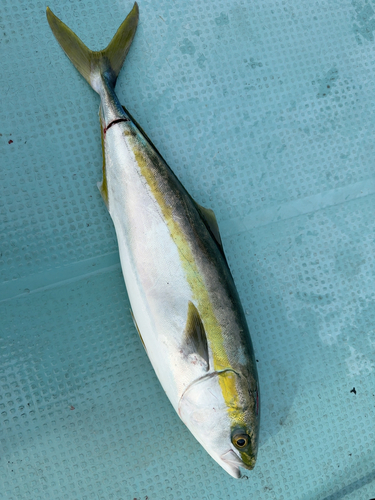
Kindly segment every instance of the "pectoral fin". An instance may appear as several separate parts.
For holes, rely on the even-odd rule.
[[[203,323],[198,311],[193,303],[189,301],[188,309],[188,313],[182,350],[183,355],[192,363],[201,365],[207,372],[209,368],[209,356],[207,338]]]

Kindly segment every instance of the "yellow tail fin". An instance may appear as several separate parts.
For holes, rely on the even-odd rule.
[[[134,37],[138,23],[139,11],[137,3],[135,3],[132,10],[120,26],[107,48],[101,51],[91,51],[78,37],[75,33],[58,18],[54,14],[47,6],[47,20],[54,35],[62,48],[73,64],[94,90],[99,91],[99,84],[98,80],[105,76],[108,82],[114,87],[119,73]]]

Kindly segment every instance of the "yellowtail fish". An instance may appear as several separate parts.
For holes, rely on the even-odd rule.
[[[218,227],[214,213],[195,202],[178,180],[146,135],[127,110],[122,107],[114,91],[117,78],[134,36],[138,21],[138,7],[135,3],[133,8],[106,49],[96,52],[89,50],[77,36],[47,8],[47,19],[55,37],[76,68],[100,97],[100,116],[103,151],[103,180],[98,186],[115,226],[122,269],[131,305],[135,325],[153,367],[170,401],[183,422],[206,450],[228,473],[237,478],[241,476],[240,468],[253,469],[257,457],[259,425],[259,395],[257,369],[245,316],[224,253]]]

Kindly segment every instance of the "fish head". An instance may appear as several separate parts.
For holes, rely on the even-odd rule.
[[[236,478],[241,477],[240,468],[253,469],[256,461],[258,445],[259,417],[259,407],[258,388],[255,382],[256,390],[251,390],[252,385],[242,376],[230,369],[210,373],[198,379],[188,386],[180,399],[178,411],[182,420],[195,437],[211,456],[231,475]]]

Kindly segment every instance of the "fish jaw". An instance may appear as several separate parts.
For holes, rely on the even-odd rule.
[[[233,477],[237,479],[241,477],[241,473],[239,468],[244,466],[242,462],[239,458],[237,454],[231,449],[219,457],[222,462],[219,462],[223,469],[227,472]]]

